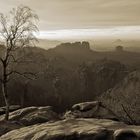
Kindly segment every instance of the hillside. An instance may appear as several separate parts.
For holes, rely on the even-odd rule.
[[[106,106],[112,110],[118,115],[119,115],[122,120],[126,120],[127,123],[138,124],[140,124],[140,89],[140,73],[139,71],[135,71],[126,76],[126,77],[123,81],[118,83],[115,87],[111,89],[102,95],[101,100]]]
[[[107,59],[118,61],[119,61],[125,64],[134,65],[136,66],[140,61],[140,53],[136,52],[132,52],[126,51],[118,52],[114,50],[115,51],[106,51],[100,52],[92,50],[90,45],[88,42],[82,41],[84,42],[67,43],[63,43],[53,48],[46,50],[42,48],[34,47],[25,47],[23,51],[19,51],[19,55],[23,54],[29,59],[37,59],[34,61],[40,61],[42,59],[46,60],[47,59],[61,58],[66,60],[70,62],[67,62],[72,64],[72,63],[80,65],[78,64],[80,63],[90,61],[94,61],[106,58]],[[1,46],[0,46],[1,49],[3,47]]]
[[[47,55],[50,56],[50,54],[55,56],[59,56],[63,57],[71,62],[75,63],[79,63],[89,61],[95,61],[100,59],[104,59],[104,58],[113,60],[122,62],[122,63],[130,65],[133,65],[138,66],[136,65],[140,63],[140,57],[139,53],[126,51],[119,52],[115,51],[101,52],[95,51],[91,49],[90,50],[90,46],[88,43],[87,47],[82,46],[82,42],[80,45],[80,42],[77,42],[73,43],[63,43],[52,49],[50,49],[47,51]]]
[[[16,70],[23,72],[25,71],[32,72],[37,74],[37,78],[34,80],[28,80],[24,77],[21,77],[17,75],[13,75],[11,80],[9,84],[9,91],[11,102],[11,104],[18,104],[22,106],[43,105],[49,105],[53,106],[59,111],[63,111],[68,108],[72,105],[76,103],[90,100],[94,100],[101,94],[110,88],[112,88],[124,78],[127,74],[135,69],[139,69],[140,65],[140,57],[139,53],[128,52],[124,51],[120,52],[112,51],[114,52],[99,52],[91,50],[89,42],[77,42],[73,43],[63,43],[59,45],[54,48],[47,50],[35,47],[27,47],[22,50],[18,50],[16,54],[17,57],[21,57],[22,63],[16,64],[15,65]],[[0,106],[4,106],[2,95],[1,96],[0,101],[1,99]]]
[[[53,140],[64,139],[73,140],[77,139],[82,140],[100,140],[110,140],[114,139],[119,140],[124,140],[130,138],[138,140],[140,135],[139,126],[134,126],[140,124],[139,111],[140,113],[140,93],[139,95],[140,87],[140,74],[139,70],[140,66],[140,57],[139,53],[123,51],[99,52],[91,50],[88,42],[77,42],[73,43],[63,43],[52,49],[45,50],[37,47],[27,47],[14,53],[17,58],[20,57],[22,61],[13,65],[19,72],[31,72],[36,73],[37,77],[33,80],[26,79],[25,77],[21,77],[17,75],[14,75],[9,78],[13,79],[9,82],[8,91],[11,105],[18,105],[20,109],[10,113],[10,121],[6,122],[2,121],[4,115],[0,115],[0,123],[1,127],[0,130],[1,140],[12,140],[19,139],[24,140],[31,139],[40,140],[45,139]],[[0,106],[4,106],[2,95],[0,93]],[[114,120],[120,121],[121,122],[112,121]],[[3,114],[3,109],[1,113]]]

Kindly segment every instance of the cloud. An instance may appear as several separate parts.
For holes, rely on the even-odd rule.
[[[140,0],[87,0],[37,0],[1,0],[0,8],[0,12],[5,12],[15,6],[22,4],[29,6],[36,11],[40,18],[40,30],[53,30],[60,29],[87,28],[91,28],[91,29],[95,26],[133,26],[140,25],[140,18],[139,14],[140,10]]]

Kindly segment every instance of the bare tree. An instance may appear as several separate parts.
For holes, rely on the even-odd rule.
[[[4,99],[6,107],[5,117],[5,121],[9,119],[9,100],[7,88],[9,80],[11,76],[11,75],[16,74],[20,75],[24,77],[28,78],[29,75],[32,75],[32,73],[24,72],[23,73],[16,71],[14,67],[14,63],[17,63],[21,61],[21,59],[17,58],[16,53],[14,52],[16,52],[20,49],[28,46],[35,41],[37,41],[36,36],[35,38],[34,32],[38,31],[38,29],[36,25],[36,21],[38,20],[38,16],[28,7],[24,6],[18,6],[18,7],[13,9],[10,11],[8,16],[3,15],[5,14],[0,14],[0,36],[1,38],[4,42],[2,54],[1,53],[0,59],[2,70],[1,79],[0,79],[2,87],[2,92]]]

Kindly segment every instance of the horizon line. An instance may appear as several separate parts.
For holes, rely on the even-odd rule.
[[[35,33],[36,36],[41,39],[72,39],[93,38],[91,37],[98,38],[102,38],[117,37],[122,36],[120,37],[128,38],[132,37],[133,38],[139,38],[140,40],[140,25],[136,25],[138,26],[111,26],[107,27],[103,26],[97,26],[93,28],[80,28],[66,29],[48,30],[43,30],[38,33]]]

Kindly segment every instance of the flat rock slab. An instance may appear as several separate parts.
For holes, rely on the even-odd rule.
[[[12,121],[16,121],[20,123],[21,124],[26,125],[24,126],[33,125],[38,123],[49,122],[47,121],[57,120],[58,118],[57,112],[56,114],[52,109],[52,107],[48,106],[45,107],[29,107],[20,109],[10,113],[9,120]],[[2,121],[4,119],[4,115],[1,115],[0,117],[0,121]]]
[[[123,139],[120,139],[119,135],[121,135],[123,133],[133,131],[136,136],[137,139],[134,140],[138,140],[140,135],[140,126],[129,126],[123,123],[105,119],[86,119],[80,118],[78,119],[67,119],[54,122],[49,122],[41,124],[38,124],[30,126],[25,127],[11,131],[4,135],[0,137],[0,140],[115,140],[113,139],[120,140],[124,140],[125,135],[122,136],[124,136]]]

